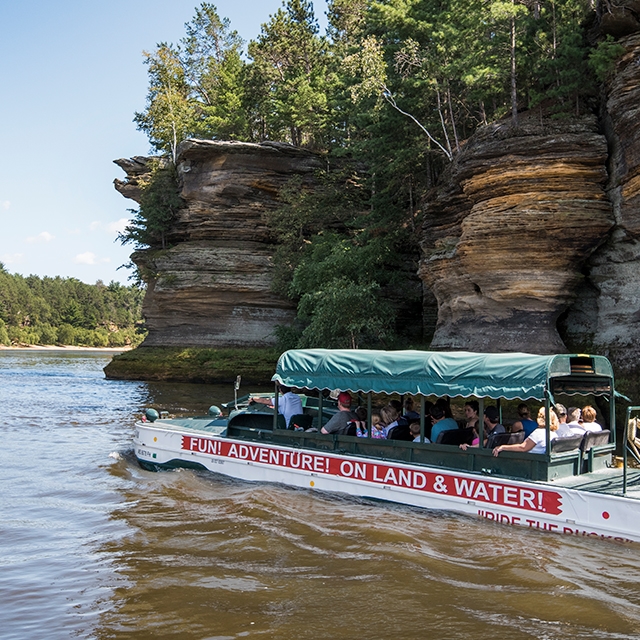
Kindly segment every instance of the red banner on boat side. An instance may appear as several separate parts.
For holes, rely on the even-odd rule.
[[[270,466],[307,471],[313,473],[353,479],[384,485],[417,490],[433,494],[458,498],[490,505],[522,509],[533,512],[555,515],[562,513],[561,495],[554,491],[515,485],[504,482],[412,468],[397,464],[378,463],[373,461],[303,452],[286,448],[269,447],[251,444],[243,444],[222,440],[183,435],[182,440],[182,450],[232,459],[246,460]]]

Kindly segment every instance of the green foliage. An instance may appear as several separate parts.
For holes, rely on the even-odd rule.
[[[147,134],[154,149],[170,156],[175,165],[178,143],[191,136],[232,139],[246,139],[248,126],[242,105],[244,90],[243,82],[244,64],[241,57],[242,41],[236,31],[231,31],[229,19],[220,19],[213,4],[202,3],[191,22],[185,25],[186,35],[178,45],[159,43],[153,53],[145,52],[145,63],[148,68],[149,85],[146,110],[135,114],[134,120],[139,128]]]
[[[190,98],[190,89],[177,49],[166,43],[160,43],[153,53],[145,52],[145,63],[148,67],[149,85],[146,111],[135,114],[134,121],[140,129],[147,134],[154,149],[168,153],[175,163],[178,143],[194,133],[196,122],[196,112]]]
[[[248,90],[250,118],[253,124],[253,139],[273,139],[287,141],[295,145],[322,147],[326,144],[325,136],[329,111],[329,91],[332,79],[328,73],[326,41],[318,36],[319,30],[311,2],[307,0],[288,0],[263,26],[258,39],[249,43],[248,54],[252,61],[248,75]]]
[[[608,35],[605,39],[599,42],[596,48],[591,51],[589,55],[589,65],[600,82],[606,81],[613,71],[615,65],[615,61],[625,52],[625,48],[613,40],[612,36]]]
[[[380,297],[380,287],[376,283],[358,284],[346,278],[334,278],[317,291],[304,294],[300,300],[299,314],[303,320],[308,320],[308,324],[303,331],[299,343],[299,347],[354,348],[371,346],[383,343],[389,332],[393,315],[390,305]]]
[[[173,163],[156,160],[151,163],[151,170],[147,179],[139,179],[139,185],[141,189],[140,206],[138,210],[132,210],[133,218],[131,222],[118,237],[122,244],[133,243],[138,248],[145,247],[167,249],[167,235],[170,231],[175,221],[178,211],[185,205],[180,195],[180,190],[176,168]]]
[[[73,278],[45,277],[12,275],[1,269],[0,274],[0,344],[50,345],[54,344],[98,347],[138,345],[146,335],[141,325],[141,310],[144,291],[135,285],[127,287],[115,282],[106,286],[100,281],[93,285],[88,285]]]
[[[10,345],[10,340],[4,320],[0,319],[0,345]]]

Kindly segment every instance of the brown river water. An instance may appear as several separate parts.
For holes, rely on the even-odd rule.
[[[105,380],[102,371],[112,354],[0,351],[0,394],[2,441],[0,456],[0,639],[62,638],[309,639],[389,638],[490,639],[640,638],[640,545],[629,546],[499,525],[484,520],[273,485],[256,485],[195,471],[149,472],[140,469],[132,454],[134,414],[147,405],[187,414],[204,413],[209,405],[232,399],[233,389],[206,385],[154,384]]]

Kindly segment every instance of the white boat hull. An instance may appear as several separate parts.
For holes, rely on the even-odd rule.
[[[478,516],[502,523],[578,536],[595,537],[623,542],[640,542],[640,501],[632,498],[572,489],[549,483],[511,480],[398,462],[389,462],[368,458],[213,436],[139,422],[134,439],[135,455],[143,466],[197,466],[231,477],[254,482],[275,482],[297,487],[345,493],[355,496],[391,501],[419,507],[449,511]]]

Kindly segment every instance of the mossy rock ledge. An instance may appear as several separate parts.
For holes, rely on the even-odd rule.
[[[106,379],[156,381],[166,381],[217,384],[232,383],[240,374],[244,382],[255,384],[268,384],[274,372],[280,351],[272,348],[222,348],[218,349],[161,347],[142,347],[116,355],[104,369]]]

